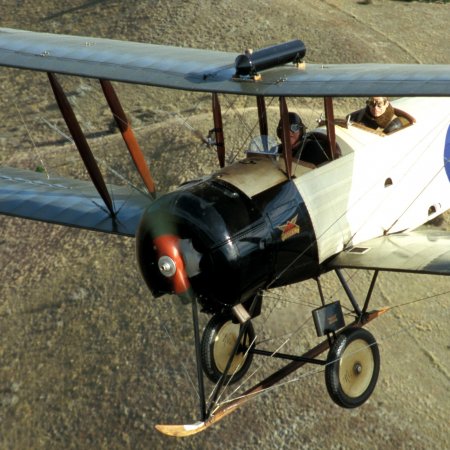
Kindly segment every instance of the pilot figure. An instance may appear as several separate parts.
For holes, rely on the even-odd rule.
[[[388,134],[394,132],[409,123],[405,118],[396,116],[393,107],[387,97],[369,97],[366,103],[366,107],[351,114],[348,117],[351,122],[360,123],[374,130],[381,130],[383,133]]]
[[[311,135],[306,133],[306,127],[298,114],[290,111],[288,114],[290,127],[289,129],[293,160],[296,159],[318,165],[327,161],[328,157],[326,152],[320,142]],[[282,122],[280,119],[277,129],[277,135],[280,140],[282,140]],[[279,154],[282,150],[282,143],[279,146]]]

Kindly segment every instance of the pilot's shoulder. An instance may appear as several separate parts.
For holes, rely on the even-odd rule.
[[[365,108],[362,108],[362,109],[355,111],[347,115],[347,120],[349,120],[352,122],[361,122],[364,116],[365,112]]]
[[[383,131],[385,134],[389,134],[399,130],[412,124],[415,122],[415,119],[407,113],[401,110],[394,108],[394,112],[395,114],[393,120],[385,127]]]

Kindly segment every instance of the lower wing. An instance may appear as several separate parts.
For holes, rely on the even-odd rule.
[[[370,240],[342,252],[333,258],[326,264],[329,269],[345,268],[364,269],[445,275],[450,275],[450,232],[441,230],[420,229],[413,231],[384,236]]]
[[[8,215],[63,225],[129,236],[134,236],[140,219],[144,210],[151,201],[150,197],[134,189],[124,186],[112,189],[115,215],[111,215],[91,181],[74,180],[66,178],[54,178],[48,179],[46,174],[6,167],[2,167],[0,171],[0,214]]]

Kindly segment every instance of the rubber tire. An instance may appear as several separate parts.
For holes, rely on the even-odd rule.
[[[362,328],[350,328],[339,335],[330,349],[325,370],[325,380],[328,392],[333,401],[340,406],[346,408],[354,408],[363,404],[371,395],[376,385],[378,379],[380,367],[380,358],[378,346],[374,337],[370,332]]]
[[[201,343],[201,358],[203,371],[212,382],[217,383],[225,370],[228,359],[232,351],[238,336],[240,323],[233,323],[233,316],[230,314],[216,314],[209,321],[204,330]],[[249,368],[253,358],[253,354],[238,351],[229,369],[229,373],[224,380],[226,384],[236,383],[245,375]],[[255,333],[251,321],[247,326],[242,342],[245,342],[247,346],[253,344],[255,337]],[[226,337],[227,341],[223,342]],[[220,348],[218,344],[222,344]]]

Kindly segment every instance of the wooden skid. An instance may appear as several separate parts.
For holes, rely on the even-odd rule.
[[[155,425],[156,430],[168,436],[181,437],[187,437],[201,432],[205,430],[217,422],[233,412],[236,409],[248,400],[250,398],[246,398],[243,402],[229,407],[225,407],[218,409],[216,413],[212,415],[206,420],[197,422],[193,424],[178,425],[172,424],[173,425],[161,424]]]
[[[168,436],[185,437],[200,433],[233,412],[251,399],[259,393],[273,386],[296,370],[303,366],[307,362],[303,361],[292,361],[265,379],[248,390],[241,396],[223,406],[219,407],[207,420],[185,425],[173,425],[159,424],[154,426],[158,431]],[[352,327],[362,327],[372,320],[387,312],[389,308],[385,308],[365,314],[362,320],[357,319],[347,326],[340,332]],[[315,358],[321,354],[329,348],[329,339],[322,341],[322,342],[301,356],[307,359]]]

